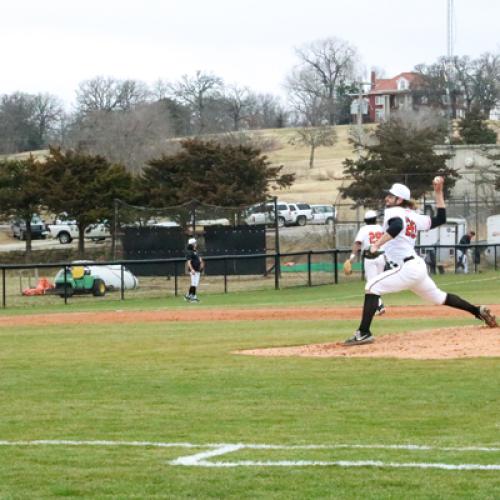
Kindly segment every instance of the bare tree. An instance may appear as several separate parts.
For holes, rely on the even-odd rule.
[[[478,59],[474,61],[474,94],[476,106],[488,117],[491,111],[500,100],[500,54],[485,53]]]
[[[253,104],[253,97],[248,87],[240,87],[235,84],[227,87],[224,98],[229,116],[232,122],[232,127],[233,131],[239,131],[244,121],[246,122],[251,108]]]
[[[288,112],[284,107],[279,98],[271,94],[256,94],[252,93],[250,97],[250,107],[247,118],[248,125],[250,129],[270,128],[283,128],[286,124],[288,120]]]
[[[20,92],[16,92],[10,95],[2,95],[0,99],[0,153],[14,153],[33,150],[40,149],[41,145],[38,140],[37,130],[32,120],[34,111],[33,96]]]
[[[191,108],[194,114],[196,122],[196,129],[199,134],[205,133],[207,128],[207,109],[210,99],[219,97],[223,87],[223,80],[217,76],[203,72],[198,70],[193,78],[186,75],[181,76],[181,80],[170,85],[170,89],[173,95]]]
[[[42,94],[38,93],[33,100],[33,114],[32,119],[36,127],[40,144],[47,146],[55,134],[63,116],[63,105],[60,99],[55,96],[46,93]]]
[[[333,146],[337,139],[335,128],[327,124],[324,124],[317,127],[304,127],[298,130],[297,131],[295,136],[290,139],[289,143],[293,145],[302,144],[309,147],[310,154],[309,157],[309,168],[312,169],[314,165],[315,152],[317,148],[322,146],[326,147]]]
[[[312,42],[296,50],[299,62],[288,77],[286,81],[286,86],[292,98],[292,103],[309,101],[316,103],[321,102],[324,118],[328,120],[329,125],[334,125],[336,121],[336,94],[338,85],[342,82],[351,81],[355,78],[356,67],[359,59],[356,48],[343,40],[333,37]],[[309,99],[300,96],[308,93]],[[320,123],[310,123],[315,126]]]
[[[87,154],[103,156],[112,162],[124,165],[130,173],[139,173],[143,167],[151,158],[160,156],[164,153],[171,152],[173,147],[168,139],[174,136],[166,104],[162,101],[155,103],[149,103],[136,106],[134,109],[125,111],[93,111],[75,123],[66,146],[76,149]]]
[[[79,112],[83,114],[96,111],[130,110],[132,106],[145,102],[149,96],[149,92],[145,84],[132,80],[119,80],[109,77],[98,76],[93,79],[80,83],[77,93],[77,102]]]

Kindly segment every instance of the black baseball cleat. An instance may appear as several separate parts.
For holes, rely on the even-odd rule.
[[[184,299],[189,302],[191,301],[192,297],[191,295],[187,294],[185,296],[184,294]]]
[[[353,336],[344,341],[343,346],[349,346],[369,344],[374,342],[374,338],[371,332],[362,332],[358,330]]]
[[[484,306],[480,306],[479,309],[479,315],[478,319],[480,319],[484,321],[490,328],[494,328],[498,326],[495,315],[493,315],[488,307]]]

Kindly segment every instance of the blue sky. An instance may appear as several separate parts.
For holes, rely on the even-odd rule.
[[[393,0],[307,0],[238,0],[141,0],[88,0],[81,2],[66,0],[18,0],[2,4],[0,20],[0,44],[2,56],[2,76],[0,80],[0,94],[15,92],[49,92],[62,98],[68,105],[73,102],[78,83],[99,75],[142,80],[149,84],[159,79],[172,80],[199,70],[211,72],[223,78],[225,82],[246,85],[257,91],[284,95],[282,86],[286,75],[296,62],[294,48],[320,38],[335,36],[348,41],[357,47],[366,70],[373,66],[384,69],[387,77],[410,70],[419,62],[431,63],[446,52],[446,0],[420,0],[412,2]],[[500,52],[500,0],[455,0],[455,54],[476,57],[485,51]]]

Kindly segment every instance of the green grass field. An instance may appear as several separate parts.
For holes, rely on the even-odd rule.
[[[238,349],[335,341],[350,335],[359,321],[293,320],[292,312],[288,321],[169,322],[118,324],[64,324],[43,327],[2,325],[0,336],[0,499],[72,497],[121,498],[398,498],[500,498],[500,359],[492,358],[434,361],[379,359],[352,359],[262,358],[232,354]],[[199,307],[184,303],[181,298],[112,300],[79,299],[66,306],[58,304],[30,308],[29,313],[117,309],[144,310],[184,308],[289,307],[360,304],[363,296],[360,281],[331,286],[290,288],[285,290],[206,295]],[[436,277],[442,288],[478,303],[500,303],[500,274],[491,272],[478,275],[445,275]],[[478,324],[474,319],[473,318],[386,320],[374,324],[375,335],[444,326]],[[419,299],[406,293],[387,298],[386,305],[421,304]],[[14,307],[0,313],[0,322],[7,315],[25,315],[26,308]],[[270,445],[276,446],[227,447],[223,444]],[[464,470],[466,464],[481,465],[484,469]]]

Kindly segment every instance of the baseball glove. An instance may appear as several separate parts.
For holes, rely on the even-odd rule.
[[[349,258],[344,262],[343,266],[343,270],[345,275],[349,275],[352,274],[352,264],[350,259]]]
[[[364,258],[369,259],[374,259],[378,257],[384,253],[385,252],[380,251],[374,252],[369,251],[371,250],[365,250],[363,256]]]

